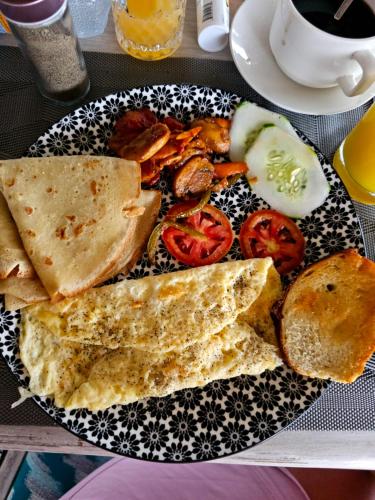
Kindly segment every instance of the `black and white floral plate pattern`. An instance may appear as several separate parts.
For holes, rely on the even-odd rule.
[[[188,462],[217,458],[249,448],[273,435],[293,421],[316,401],[327,383],[320,380],[305,378],[284,366],[257,376],[242,376],[229,380],[216,381],[203,388],[183,390],[164,398],[152,398],[124,406],[113,406],[105,411],[92,412],[83,409],[70,411],[55,407],[49,397],[34,397],[35,401],[57,422],[80,437],[98,446],[126,456],[155,461],[174,462]],[[28,149],[31,156],[73,155],[82,154],[102,155],[108,154],[107,145],[115,120],[126,110],[148,107],[162,116],[173,115],[182,120],[188,120],[201,115],[230,117],[241,98],[227,91],[191,85],[158,85],[122,91],[87,104],[68,115],[55,124]],[[330,186],[330,194],[324,205],[297,223],[304,234],[307,242],[305,258],[297,273],[305,266],[325,256],[348,247],[363,249],[361,230],[351,201],[339,178],[321,153],[317,152]],[[237,235],[241,224],[249,213],[269,206],[250,191],[247,182],[243,180],[227,190],[212,196],[211,202],[227,214]],[[20,332],[19,313],[6,312],[1,304],[0,317],[0,351],[21,386],[28,386],[28,377],[19,357],[18,338]],[[165,250],[160,242],[156,266],[150,267],[145,258],[140,259],[127,278],[134,279],[149,275],[175,271],[182,268]],[[159,186],[163,193],[161,218],[173,201],[167,183],[162,179]],[[226,260],[234,260],[242,257],[236,240]],[[303,140],[308,143],[308,139],[300,133]],[[125,278],[120,275],[116,280]]]

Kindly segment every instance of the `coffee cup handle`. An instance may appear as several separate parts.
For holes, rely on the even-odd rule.
[[[345,75],[337,79],[337,83],[348,97],[357,96],[364,93],[375,81],[375,56],[373,52],[369,50],[361,50],[353,53],[351,58],[358,62],[362,69],[362,75],[360,80],[357,84],[355,81],[354,75]]]

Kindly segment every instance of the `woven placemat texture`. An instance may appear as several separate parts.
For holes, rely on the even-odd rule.
[[[345,113],[328,117],[301,115],[283,110],[271,104],[249,87],[239,74],[232,62],[186,59],[169,59],[148,64],[117,54],[86,53],[85,57],[91,80],[91,90],[84,102],[127,88],[145,85],[168,83],[191,83],[222,88],[246,97],[273,110],[282,112],[289,117],[294,125],[299,128],[331,159],[334,152],[342,140],[367,109],[368,105]],[[37,91],[22,57],[17,48],[1,47],[0,52],[0,159],[19,157],[50,126],[74,108],[56,105],[41,97]],[[375,361],[373,360],[363,376],[355,383],[348,386],[333,383],[317,403],[290,426],[288,430],[375,430]],[[10,404],[17,399],[18,395],[15,381],[1,359],[0,364],[0,425],[54,425],[48,416],[30,400],[15,409],[10,411]],[[368,255],[375,260],[375,209],[356,203],[356,209],[361,221]]]

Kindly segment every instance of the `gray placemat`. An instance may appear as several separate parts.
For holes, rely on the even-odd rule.
[[[248,98],[271,109],[282,112],[290,118],[293,124],[299,128],[331,159],[336,148],[368,107],[368,104],[352,111],[329,117],[300,115],[277,108],[251,89],[241,77],[232,62],[186,59],[168,59],[160,62],[146,63],[117,54],[86,53],[85,56],[91,79],[91,90],[85,102],[115,91],[142,85],[169,83],[191,83],[223,88]],[[22,58],[17,49],[3,46],[0,50],[0,159],[17,158],[51,125],[70,111],[74,107],[62,107],[54,104],[41,97],[37,92]],[[371,361],[363,376],[353,385],[332,384],[316,404],[288,429],[291,430],[375,430],[375,361]],[[51,419],[38,407],[29,400],[11,412],[10,405],[17,397],[16,385],[4,362],[0,360],[0,425],[54,425]],[[362,224],[368,256],[375,260],[375,209],[355,203]]]

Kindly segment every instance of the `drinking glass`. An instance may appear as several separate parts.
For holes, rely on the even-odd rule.
[[[94,37],[102,34],[106,28],[108,16],[111,5],[111,0],[69,0],[69,6],[77,35],[81,38],[85,38]]]
[[[375,205],[375,102],[344,140],[337,151],[334,158],[334,165],[352,197],[356,200],[366,204]]]
[[[185,12],[186,0],[113,0],[112,4],[112,8],[117,39],[119,44],[124,51],[136,58],[144,60],[157,60],[165,58],[174,53],[180,45],[182,40],[183,27]]]

